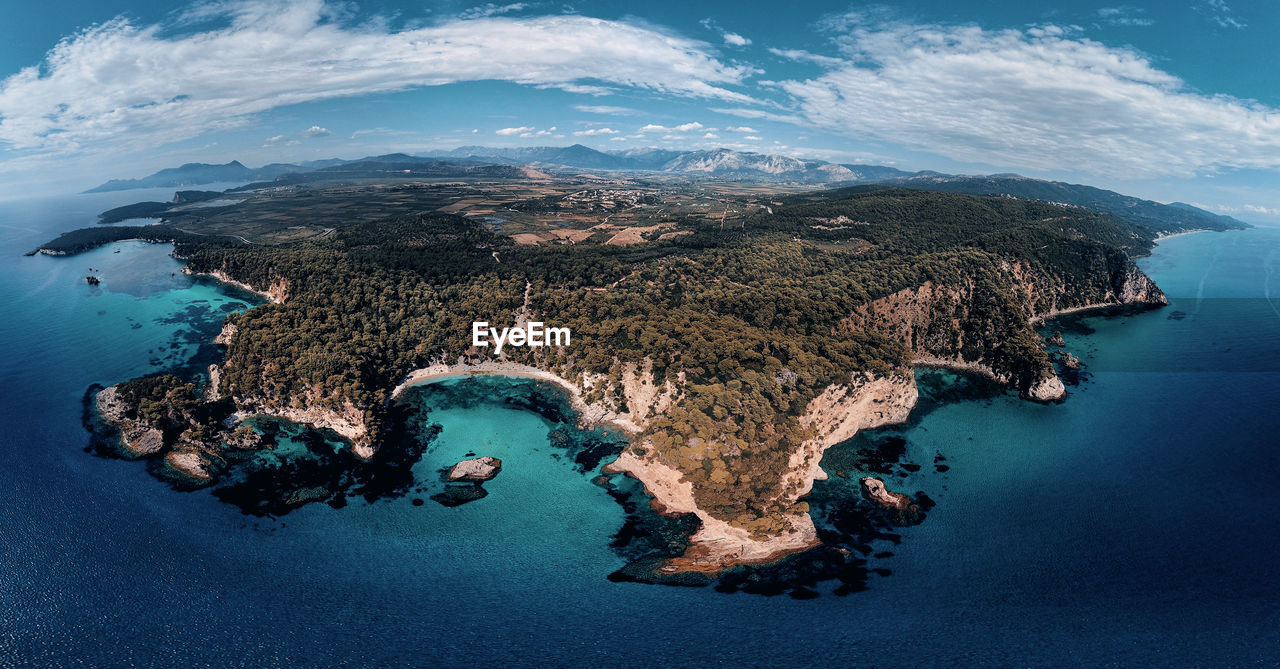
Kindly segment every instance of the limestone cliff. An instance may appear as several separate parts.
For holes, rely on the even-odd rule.
[[[828,448],[853,437],[858,431],[904,421],[917,400],[917,390],[910,372],[888,377],[852,374],[847,383],[830,386],[808,404],[799,422],[813,436],[790,455],[788,470],[784,475],[785,499],[776,500],[787,510],[781,519],[783,529],[763,538],[716,517],[699,507],[692,485],[681,472],[653,449],[628,449],[606,468],[606,472],[628,474],[642,483],[656,510],[667,515],[694,514],[701,523],[684,555],[669,559],[658,569],[659,573],[670,574],[689,571],[715,573],[733,565],[770,562],[819,545],[816,529],[802,498],[810,492],[814,481],[827,478],[820,465],[823,452]]]
[[[917,364],[945,366],[978,372],[1017,388],[1024,398],[1040,401],[1055,401],[1065,396],[1065,389],[1031,325],[1058,314],[1091,309],[1126,306],[1146,308],[1168,304],[1164,295],[1127,255],[1120,253],[1105,257],[1109,270],[1098,274],[1096,282],[1085,285],[1070,285],[1060,277],[1013,262],[1005,262],[993,270],[945,286],[928,280],[918,287],[902,290],[859,307],[844,323],[849,330],[870,329],[906,344]],[[992,321],[1009,325],[1000,337],[989,336]]]

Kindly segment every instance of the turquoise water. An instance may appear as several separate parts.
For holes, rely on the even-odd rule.
[[[279,519],[249,517],[205,491],[175,492],[135,463],[90,456],[79,416],[85,388],[186,363],[216,331],[226,310],[246,308],[250,297],[181,276],[166,247],[124,243],[72,258],[22,257],[20,253],[118,203],[169,197],[170,193],[131,193],[0,205],[0,347],[0,481],[0,664],[62,664],[466,664],[879,664],[1238,664],[1280,657],[1280,539],[1280,457],[1276,452],[1280,319],[1266,297],[1279,288],[1280,230],[1193,235],[1167,240],[1143,264],[1171,297],[1170,308],[1136,316],[1085,319],[1065,327],[1069,347],[1087,362],[1088,376],[1063,405],[1037,406],[1003,393],[924,405],[909,426],[872,433],[829,452],[824,464],[847,463],[858,449],[900,436],[915,473],[896,465],[887,480],[895,490],[924,491],[938,503],[923,523],[877,541],[866,590],[839,597],[828,582],[812,600],[613,582],[605,578],[625,561],[610,544],[629,516],[594,476],[548,438],[562,425],[502,400],[460,402],[448,387],[418,396],[439,432],[414,470],[417,487],[404,496],[336,508],[312,503]],[[450,508],[429,500],[443,485],[438,472],[469,453],[501,457],[505,466],[481,500]],[[858,472],[817,485],[813,499],[820,520],[849,495]],[[104,282],[96,289],[82,282],[88,267],[99,269]]]

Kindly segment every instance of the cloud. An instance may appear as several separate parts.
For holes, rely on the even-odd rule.
[[[750,103],[751,99],[726,87],[739,84],[756,72],[751,66],[721,63],[706,44],[637,24],[571,15],[518,18],[491,16],[394,31],[383,20],[356,24],[341,9],[318,0],[235,0],[199,6],[166,24],[140,25],[119,17],[59,41],[39,66],[28,67],[0,82],[0,146],[24,155],[63,156],[86,152],[142,151],[209,132],[247,124],[254,115],[280,106],[466,81],[492,80],[575,91],[639,90],[666,95]]]
[[[748,133],[757,133],[757,130],[748,126],[728,126],[724,129],[729,132]]]
[[[1248,24],[1236,17],[1233,11],[1224,0],[1207,0],[1202,4],[1195,7],[1200,13],[1208,15],[1210,19],[1222,28],[1241,29],[1245,28]]]
[[[265,140],[265,144],[274,144],[282,142],[286,140],[288,136],[282,135],[275,135],[277,136],[270,137]]]
[[[855,16],[835,39],[843,61],[816,78],[779,82],[780,88],[793,97],[797,115],[807,125],[862,139],[877,139],[963,161],[1016,169],[1082,172],[1128,178],[1209,173],[1224,168],[1280,168],[1280,109],[1222,95],[1210,96],[1189,89],[1180,79],[1155,67],[1149,58],[1132,49],[1111,47],[1079,36],[1074,30],[1052,26],[992,31],[973,26],[915,25],[900,23],[859,23]],[[741,116],[769,118],[769,112],[747,109],[726,109]]]
[[[1148,27],[1154,25],[1155,21],[1144,16],[1146,9],[1129,6],[1118,6],[1116,7],[1105,7],[1097,10],[1097,15],[1102,22],[1112,26],[1135,27]]]
[[[752,135],[748,135],[743,138],[743,139],[753,141],[760,141],[763,139],[759,136]]]
[[[460,13],[459,17],[463,19],[474,19],[481,18],[521,11],[527,6],[525,3],[515,3],[503,5],[497,5],[494,3],[487,3],[484,5],[471,8]]]
[[[315,125],[303,131],[302,135],[307,138],[315,138],[328,136],[332,134],[328,129]]]
[[[1206,209],[1212,208],[1222,213],[1229,214],[1236,214],[1245,213],[1262,215],[1280,217],[1280,207],[1270,207],[1259,205],[1246,203],[1239,205],[1227,205],[1219,204],[1211,207],[1202,205],[1193,205]]]
[[[706,18],[699,22],[707,29],[719,33],[726,44],[730,46],[741,47],[752,44],[751,40],[739,34],[728,31],[722,28],[711,18]]]
[[[619,131],[608,127],[604,127],[600,128],[595,128],[579,131],[574,131],[572,134],[576,136],[594,136],[619,134]]]
[[[548,136],[555,137],[564,137],[564,134],[554,134],[558,127],[554,126],[540,130],[535,127],[529,126],[521,126],[517,127],[509,127],[496,130],[495,134],[502,136],[517,136],[523,138],[544,137]]]
[[[719,138],[719,135],[713,132],[706,132],[703,136],[704,139],[712,139]]]
[[[603,105],[590,105],[578,104],[573,106],[574,109],[582,112],[600,114],[626,116],[637,115],[640,111],[630,108],[617,106]]]
[[[690,122],[671,127],[655,124],[648,124],[640,128],[639,132],[643,133],[648,132],[674,132],[681,133],[704,129],[704,126],[698,122]]]
[[[804,50],[796,49],[780,49],[771,47],[767,50],[772,54],[787,60],[798,62],[806,62],[829,67],[839,66],[844,62],[842,59],[815,54]]]

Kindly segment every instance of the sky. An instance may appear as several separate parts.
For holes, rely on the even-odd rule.
[[[247,165],[454,148],[461,146],[561,146],[578,143],[605,150],[641,147],[733,149],[963,174],[1010,173],[1089,184],[1161,201],[1184,201],[1251,222],[1280,222],[1280,69],[1275,66],[1280,4],[1274,0],[1178,0],[1152,3],[929,0],[896,3],[699,1],[667,2],[327,2],[323,0],[227,0],[189,3],[105,0],[36,3],[0,1],[0,198],[82,190],[110,178],[138,177],[180,163],[241,161]]]

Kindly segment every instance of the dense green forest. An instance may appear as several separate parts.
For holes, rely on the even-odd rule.
[[[964,287],[965,304],[956,306],[939,355],[982,361],[1024,389],[1051,368],[1029,322],[1034,304],[1025,287],[1032,284],[1062,307],[1098,301],[1112,291],[1115,272],[1130,262],[1125,252],[1149,249],[1150,240],[1107,215],[1031,201],[902,190],[855,189],[788,198],[771,213],[760,212],[728,231],[703,218],[680,221],[692,234],[627,247],[595,245],[521,246],[460,216],[424,214],[344,226],[325,239],[281,246],[248,246],[232,240],[188,235],[161,226],[95,229],[95,233],[170,239],[196,272],[221,271],[253,286],[288,285],[288,298],[230,318],[237,331],[227,350],[220,386],[237,400],[284,404],[299,398],[336,409],[349,404],[362,412],[375,440],[387,430],[389,393],[408,371],[439,361],[478,360],[489,354],[470,348],[471,321],[511,324],[529,294],[529,314],[551,325],[573,329],[573,347],[550,349],[507,348],[507,358],[550,369],[574,381],[589,372],[609,377],[611,389],[593,388],[586,399],[619,401],[624,364],[651,360],[658,380],[684,378],[680,401],[647,427],[648,447],[694,482],[699,505],[716,516],[765,535],[778,527],[789,509],[782,483],[788,457],[808,436],[797,420],[809,401],[830,384],[845,383],[853,372],[889,373],[908,369],[914,345],[849,320],[860,305],[926,283]],[[90,231],[65,234],[52,248],[73,250],[93,242]]]
[[[140,226],[108,226],[79,229],[67,232],[31,251],[29,255],[42,252],[54,255],[69,255],[89,250],[113,242],[127,240],[139,240],[158,243],[171,242],[187,248],[203,245],[233,245],[241,243],[236,240],[224,237],[202,235],[186,232],[168,225],[159,224]]]

